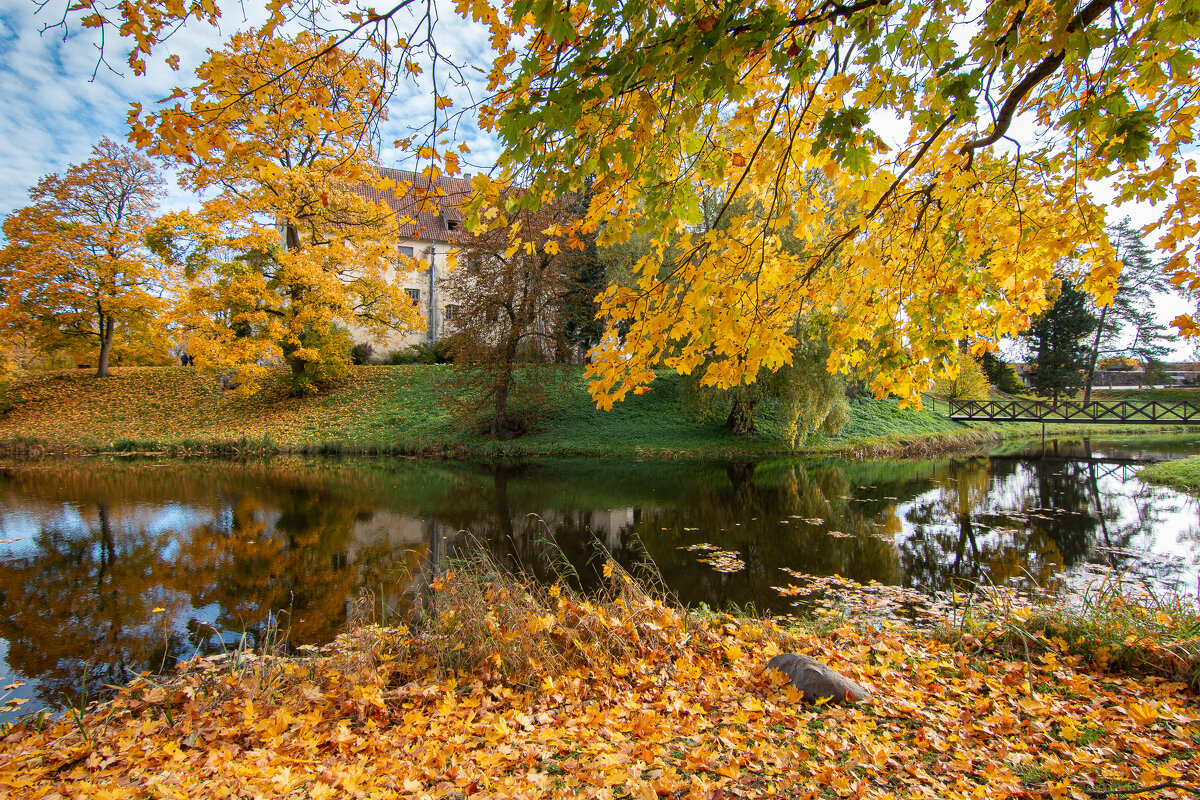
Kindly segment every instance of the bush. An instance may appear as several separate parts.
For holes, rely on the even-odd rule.
[[[389,352],[385,359],[385,363],[392,365],[430,364],[444,364],[453,363],[453,357],[450,347],[450,340],[442,339],[433,343],[423,342],[401,349]]]
[[[369,363],[374,355],[374,347],[369,343],[365,342],[356,343],[351,349],[350,356],[352,364],[359,366]]]
[[[1134,359],[1122,356],[1112,356],[1100,360],[1097,365],[1100,369],[1108,371],[1132,371],[1138,368],[1139,364]]]

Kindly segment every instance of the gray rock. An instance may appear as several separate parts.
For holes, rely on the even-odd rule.
[[[852,702],[865,699],[871,696],[869,691],[864,687],[827,666],[807,656],[795,654],[781,654],[771,659],[767,665],[767,669],[775,669],[787,675],[793,685],[803,693],[803,700],[807,702],[817,702],[824,699],[834,702]]]

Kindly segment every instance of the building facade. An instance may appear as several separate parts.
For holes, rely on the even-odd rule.
[[[460,178],[441,178],[435,181],[410,171],[386,168],[380,170],[383,178],[396,181],[402,190],[380,191],[371,187],[364,190],[366,196],[391,208],[399,219],[413,219],[399,226],[399,253],[413,268],[405,273],[398,269],[395,279],[420,310],[425,320],[424,329],[409,334],[395,333],[372,343],[381,358],[388,352],[420,344],[432,344],[446,336],[452,328],[454,306],[446,302],[438,284],[447,273],[447,260],[453,250],[453,242],[466,218],[460,208],[470,195],[470,174]],[[369,335],[352,328],[351,334],[355,341],[369,341]]]

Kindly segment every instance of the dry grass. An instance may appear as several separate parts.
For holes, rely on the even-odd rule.
[[[680,649],[696,631],[701,619],[670,602],[658,581],[635,579],[611,558],[603,564],[604,587],[587,595],[573,588],[566,579],[548,586],[502,566],[481,545],[468,556],[455,559],[450,568],[432,582],[432,592],[424,609],[413,618],[403,652],[392,654],[398,659],[433,666],[440,676],[461,672],[504,680],[510,684],[532,687],[546,674],[561,674],[578,669],[599,674],[613,674],[648,651],[669,654]],[[781,645],[791,637],[781,629],[772,627]]]

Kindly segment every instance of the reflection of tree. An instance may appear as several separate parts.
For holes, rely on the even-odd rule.
[[[751,605],[766,611],[788,611],[791,605],[771,588],[789,582],[779,568],[942,590],[961,580],[1003,580],[1028,573],[1042,582],[1106,543],[1123,549],[1160,518],[1161,490],[1145,487],[1123,500],[1097,464],[1049,455],[1043,460],[963,458],[939,462],[763,462],[743,464],[547,462],[522,466],[381,461],[248,464],[73,466],[0,470],[0,507],[33,522],[37,534],[0,563],[0,634],[11,640],[10,665],[43,684],[43,697],[73,690],[87,661],[104,661],[90,669],[96,680],[117,683],[130,673],[171,663],[198,647],[217,646],[216,632],[228,643],[244,632],[261,639],[268,614],[276,611],[293,644],[322,642],[334,636],[347,615],[347,603],[366,590],[394,613],[416,596],[431,572],[468,544],[465,529],[505,562],[547,579],[561,573],[564,558],[587,588],[598,582],[597,540],[629,568],[649,554],[671,590],[686,604]],[[740,573],[720,574],[683,547],[704,542],[739,552],[746,566]],[[897,548],[892,536],[910,530]]]
[[[1062,569],[1084,559],[1098,523],[1090,512],[1085,463],[1060,460],[978,458],[947,460],[934,471],[938,495],[921,500],[906,515],[915,533],[903,543],[901,557],[909,585],[928,591],[941,591],[980,581],[999,584],[1015,579],[1047,586]]]
[[[35,554],[0,564],[0,595],[5,613],[0,614],[0,633],[9,643],[8,663],[26,676],[39,678],[37,693],[43,704],[56,705],[63,700],[76,703],[86,674],[89,687],[123,683],[141,671],[175,663],[183,644],[170,634],[169,626],[151,610],[159,605],[174,610],[179,603],[162,589],[166,576],[164,556],[170,541],[166,534],[149,536],[134,528],[115,523],[109,503],[100,502],[81,509],[77,522],[62,514],[43,523],[34,539]]]
[[[8,664],[39,683],[38,695],[48,705],[76,696],[86,669],[88,685],[119,684],[138,672],[169,667],[197,647],[230,641],[243,632],[260,641],[269,616],[280,611],[279,624],[293,644],[328,642],[345,622],[348,602],[365,589],[375,592],[411,578],[389,570],[415,564],[419,542],[396,553],[389,537],[351,541],[357,524],[371,519],[382,501],[353,481],[328,481],[321,471],[240,469],[231,465],[219,472],[204,464],[189,475],[186,470],[64,468],[0,473],[0,490],[6,509],[38,523],[38,534],[23,545],[19,555],[0,563],[0,634],[10,641]],[[75,515],[61,512],[66,502],[81,510]]]

